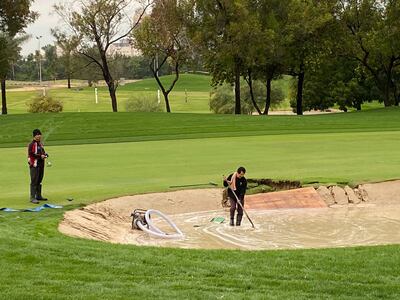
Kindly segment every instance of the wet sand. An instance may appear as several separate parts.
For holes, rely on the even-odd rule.
[[[369,245],[400,244],[400,198],[400,193],[393,192],[400,188],[400,182],[383,183],[384,190],[391,196],[386,202],[383,192],[379,193],[379,199],[375,199],[372,191],[369,202],[321,208],[271,209],[249,209],[248,212],[257,228],[252,228],[244,216],[241,227],[229,227],[229,211],[221,207],[221,189],[188,190],[163,193],[139,195],[117,198],[90,205],[82,209],[67,212],[59,227],[61,232],[70,236],[106,241],[113,243],[186,248],[225,249],[259,250],[272,249],[321,248]],[[157,209],[168,215],[185,234],[185,238],[181,240],[168,240],[151,237],[142,231],[132,229],[130,213],[136,208]],[[221,224],[210,222],[212,217],[225,217],[225,222]],[[153,221],[163,229],[168,230],[161,219],[155,217]],[[367,189],[375,190],[371,184]]]

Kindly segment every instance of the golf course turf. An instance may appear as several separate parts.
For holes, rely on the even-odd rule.
[[[169,186],[213,181],[219,183],[222,174],[227,174],[240,164],[246,167],[250,178],[292,179],[304,182],[339,183],[353,183],[400,178],[400,108],[390,108],[351,113],[311,116],[276,116],[264,117],[150,113],[79,113],[11,115],[0,117],[1,194],[0,207],[32,207],[28,201],[29,176],[26,161],[26,145],[30,141],[32,129],[38,127],[42,130],[53,167],[46,169],[43,191],[51,203],[65,205],[63,210],[46,210],[39,213],[0,213],[0,275],[1,296],[5,299],[132,299],[139,298],[216,299],[397,299],[400,292],[400,245],[312,250],[254,251],[188,250],[117,245],[67,237],[56,231],[64,211],[115,196],[167,190]]]

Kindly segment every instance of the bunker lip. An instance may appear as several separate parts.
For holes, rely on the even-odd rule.
[[[223,217],[229,220],[229,211],[221,206],[221,188],[195,189],[120,197],[89,205],[81,209],[66,212],[62,221],[59,225],[59,230],[69,236],[99,240],[114,243],[167,247],[221,249],[263,250],[272,249],[323,248],[369,245],[400,244],[400,180],[369,184],[364,184],[358,187],[363,193],[364,198],[357,203],[332,203],[313,208],[272,207],[275,209],[253,209],[250,204],[252,195],[248,197],[248,211],[257,227],[253,230],[249,223],[244,220],[241,227],[230,227],[227,221],[221,224],[210,222],[213,217]],[[168,215],[185,234],[185,240],[168,241],[152,238],[142,231],[131,229],[131,213],[135,208],[150,209],[157,209]],[[297,189],[284,192],[298,193],[296,197],[300,197]],[[268,197],[273,198],[275,193],[268,193]],[[333,187],[328,187],[328,191],[333,191]],[[334,193],[342,193],[335,188]],[[321,202],[325,200],[319,193]],[[347,195],[344,188],[343,193]],[[300,198],[299,203],[303,203]]]

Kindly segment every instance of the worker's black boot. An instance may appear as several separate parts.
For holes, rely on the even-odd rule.
[[[41,194],[42,189],[42,185],[39,185],[37,188],[37,193],[36,200],[46,201],[49,199],[42,197],[42,192]]]
[[[37,199],[33,198],[32,199],[31,197],[30,202],[35,204],[39,204],[39,201]]]
[[[234,219],[230,219],[230,226],[234,226]]]
[[[39,202],[36,198],[36,186],[31,184],[30,187],[30,202],[35,203],[33,204],[38,204]]]
[[[236,226],[240,226],[241,225],[242,215],[237,215],[236,224]]]

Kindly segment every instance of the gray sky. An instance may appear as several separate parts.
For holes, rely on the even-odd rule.
[[[53,5],[59,3],[59,0],[35,0],[32,6],[32,10],[38,12],[40,15],[34,23],[29,25],[26,29],[26,33],[32,35],[32,36],[28,41],[23,44],[21,54],[25,56],[26,55],[33,52],[38,49],[38,41],[35,36],[43,36],[40,40],[41,47],[45,45],[50,43],[54,43],[54,39],[51,34],[50,29],[56,27],[59,23],[59,17],[53,11]]]

